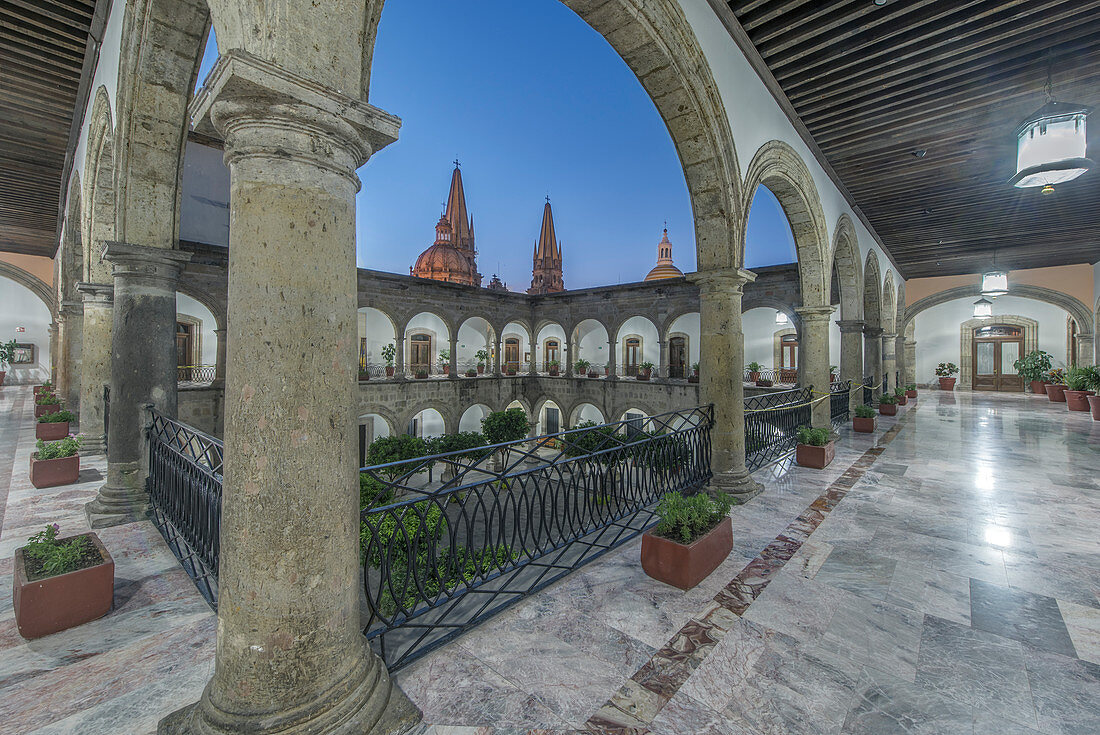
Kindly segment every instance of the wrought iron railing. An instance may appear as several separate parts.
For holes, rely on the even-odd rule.
[[[106,454],[109,437],[110,405],[110,385],[103,385],[103,421],[104,453]]]
[[[183,382],[208,383],[214,381],[216,376],[216,367],[213,365],[198,365],[194,366],[177,366],[177,382]]]
[[[365,508],[361,516],[365,590],[372,617],[364,632],[389,666],[396,669],[639,534],[654,522],[654,503],[669,490],[696,491],[710,479],[710,434],[714,415],[708,406],[649,417],[640,423],[625,421],[516,442],[364,468],[362,484],[379,497],[394,498],[386,505]],[[431,464],[444,466],[443,481],[426,486],[423,475]]]
[[[750,471],[755,471],[782,458],[793,450],[797,443],[797,427],[812,424],[811,403],[813,395],[812,386],[745,398],[745,423],[746,465]]]
[[[152,509],[152,519],[170,548],[207,602],[216,609],[222,484],[223,443],[217,439],[150,409],[151,421],[147,430],[149,458],[149,474],[147,483]]]
[[[796,385],[798,381],[798,372],[796,368],[764,369],[757,371],[752,371],[746,368],[744,374],[743,381],[753,383],[760,381],[770,381],[773,385],[777,384],[788,385]]]
[[[863,405],[872,406],[876,393],[877,388],[874,384],[874,376],[864,376],[863,381]]]
[[[848,420],[850,409],[851,381],[838,381],[831,383],[830,389],[830,412],[831,422],[834,427],[838,426],[844,423]]]
[[[361,359],[358,365],[358,377],[359,381],[377,379],[383,379],[389,377],[387,373],[387,365],[383,364],[367,362]]]

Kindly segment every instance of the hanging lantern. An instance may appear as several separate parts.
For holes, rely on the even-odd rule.
[[[993,271],[982,274],[982,285],[980,293],[983,297],[990,297],[994,298],[1004,295],[1008,293],[1008,273],[1001,271]]]
[[[777,313],[775,321],[776,325],[787,325],[789,322],[788,316],[783,312],[779,311]]]
[[[1018,139],[1017,173],[1008,181],[1018,188],[1042,187],[1042,194],[1054,193],[1053,185],[1073,180],[1088,171],[1093,164],[1086,156],[1086,118],[1092,108],[1072,103],[1058,102],[1051,99],[1046,104],[1022,122],[1015,132]]]
[[[978,319],[990,319],[992,316],[992,302],[984,298],[982,298],[975,302],[973,316]]]

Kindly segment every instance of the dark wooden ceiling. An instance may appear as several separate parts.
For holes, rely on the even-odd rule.
[[[728,3],[741,27],[827,160],[894,257],[906,277],[974,273],[990,267],[995,249],[998,267],[1024,268],[1100,261],[1100,170],[1094,170],[1042,197],[1037,189],[1016,189],[1006,182],[1015,172],[1015,126],[1044,103],[1047,69],[1051,69],[1055,98],[1098,108],[1088,121],[1088,157],[1097,162],[1100,151],[1100,0],[890,0],[878,7],[870,0],[747,0]]]
[[[35,255],[52,256],[56,250],[60,194],[75,112],[78,101],[96,0],[3,0],[0,4],[0,250]]]

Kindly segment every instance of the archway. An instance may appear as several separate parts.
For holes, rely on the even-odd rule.
[[[372,307],[359,307],[357,316],[358,350],[358,368],[360,375],[368,375],[372,378],[384,377],[390,372],[389,368],[394,367],[396,355],[388,359],[386,355],[391,346],[396,354],[397,342],[397,327],[392,317],[382,310]]]
[[[480,432],[482,428],[482,421],[491,411],[490,407],[484,404],[474,404],[465,409],[459,420],[458,429],[459,432]]]
[[[659,332],[652,321],[646,317],[636,315],[628,318],[621,323],[616,334],[616,368],[619,376],[637,377],[641,364],[650,363],[659,368],[661,359]]]
[[[599,424],[606,424],[606,419],[602,411],[592,403],[582,402],[573,407],[570,416],[569,428],[575,428],[577,424],[590,421]]]
[[[692,376],[694,366],[698,364],[700,359],[700,312],[688,312],[673,319],[666,329],[665,340],[666,344],[665,355],[665,364],[662,368],[662,374],[670,378],[686,378]]]
[[[609,344],[608,331],[601,321],[594,319],[585,319],[575,326],[572,331],[572,347],[570,351],[574,363],[583,360],[589,363],[589,370],[603,375],[609,362]]]
[[[447,433],[446,421],[441,411],[433,407],[427,407],[413,413],[407,428],[407,434],[426,439]]]
[[[15,339],[17,346],[15,359],[6,368],[5,384],[25,384],[40,383],[50,378],[51,356],[50,328],[53,318],[49,305],[52,295],[47,286],[34,276],[6,263],[0,262],[0,301],[4,306],[0,311],[0,335],[4,335],[4,341]],[[39,284],[33,288],[28,285],[34,282]],[[17,272],[23,276],[18,278],[13,275]],[[17,328],[24,330],[17,333]]]
[[[404,338],[405,364],[407,374],[414,377],[423,375],[442,374],[445,368],[449,368],[449,363],[442,359],[444,353],[449,352],[450,331],[446,321],[435,313],[424,311],[414,316],[406,323]]]
[[[561,406],[551,399],[543,399],[540,403],[536,403],[534,413],[537,423],[536,431],[539,436],[557,433],[565,429],[564,423],[565,419]]]
[[[366,465],[367,452],[371,443],[378,438],[387,437],[393,435],[393,428],[388,418],[376,413],[367,413],[358,418],[358,443],[359,447],[358,466],[362,467]]]
[[[116,205],[114,145],[115,137],[111,114],[111,104],[106,88],[101,85],[96,91],[91,113],[87,151],[84,169],[84,191],[83,200],[85,207],[82,257],[85,282],[112,285],[113,280],[110,268],[102,258],[101,248],[104,242],[115,240],[117,211]]]
[[[474,368],[479,374],[484,374],[487,370],[491,373],[493,363],[491,357],[495,349],[495,331],[489,321],[483,317],[473,316],[463,321],[458,330],[457,361],[460,374]]]
[[[538,329],[535,344],[535,349],[537,353],[537,366],[539,372],[549,372],[553,366],[556,362],[559,373],[565,373],[565,363],[568,358],[567,349],[568,343],[564,327],[557,323],[548,323]]]
[[[529,372],[530,362],[532,355],[530,333],[526,325],[511,320],[501,329],[501,357],[500,364],[502,372],[506,374],[524,374]]]

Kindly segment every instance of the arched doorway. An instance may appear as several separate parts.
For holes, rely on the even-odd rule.
[[[1023,388],[1023,380],[1013,365],[1024,353],[1024,334],[1021,327],[1007,324],[993,324],[975,327],[971,329],[972,351],[973,390],[1021,392]]]

